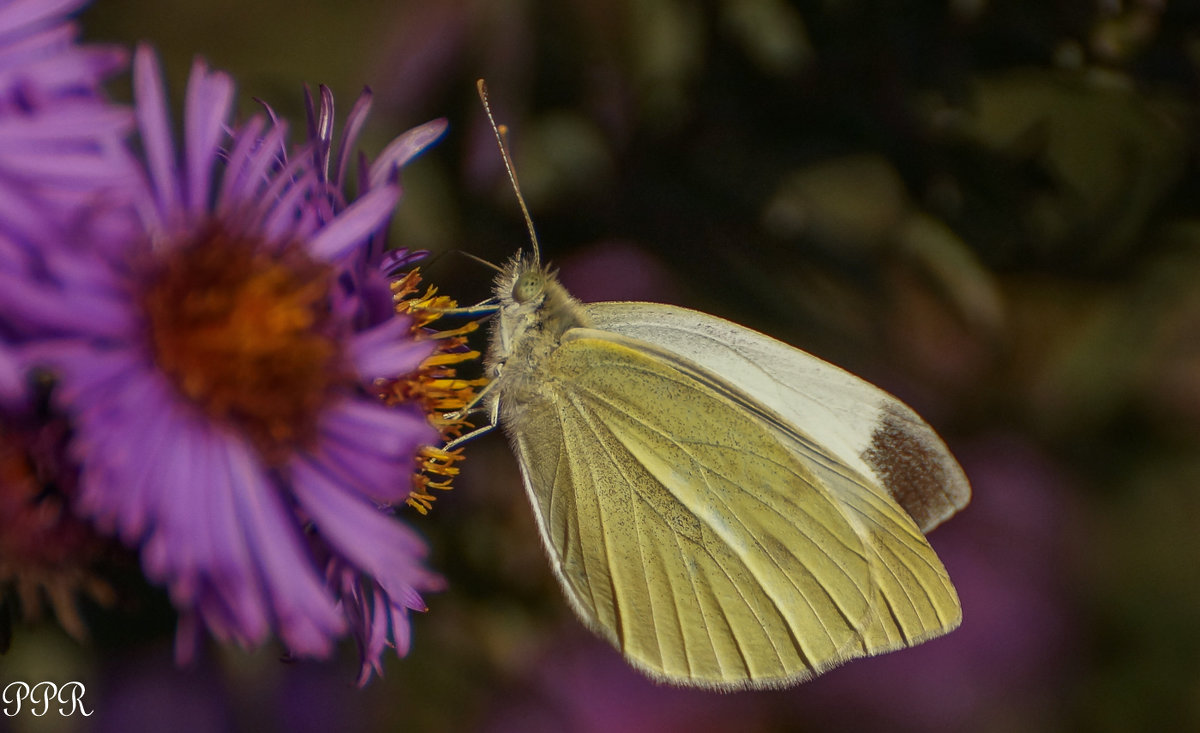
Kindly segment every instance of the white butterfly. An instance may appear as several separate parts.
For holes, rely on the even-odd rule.
[[[961,610],[954,586],[923,534],[967,504],[971,495],[966,477],[940,438],[914,412],[895,398],[835,366],[753,330],[692,310],[652,303],[578,303],[540,262],[535,237],[531,251],[517,254],[497,276],[494,299],[480,309],[496,312],[486,365],[493,380],[476,402],[491,415],[490,424],[448,445],[449,449],[499,424],[510,439],[554,571],[579,617],[652,677],[678,684],[727,689],[780,686],[804,680],[846,660],[909,646],[948,632],[960,624]],[[517,181],[497,129],[514,187]]]

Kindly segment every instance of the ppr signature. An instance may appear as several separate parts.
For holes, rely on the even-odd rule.
[[[26,709],[34,716],[41,717],[50,712],[51,706],[57,703],[59,716],[67,717],[78,713],[89,717],[94,711],[87,710],[83,701],[85,687],[82,682],[72,681],[60,685],[51,681],[41,681],[32,685],[23,681],[14,681],[4,687],[0,700],[4,704],[3,711],[5,716],[14,717]]]

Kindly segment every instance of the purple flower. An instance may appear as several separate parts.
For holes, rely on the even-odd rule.
[[[77,27],[67,18],[86,1],[0,0],[0,269],[11,274],[28,274],[36,263],[36,249],[41,242],[67,243],[77,209],[111,186],[130,181],[135,168],[122,140],[132,124],[131,111],[108,104],[100,88],[101,81],[126,66],[127,54],[121,49],[76,45]],[[33,398],[28,367],[16,342],[26,326],[19,318],[0,318],[0,594],[15,593],[23,617],[33,620],[48,602],[64,629],[79,639],[87,634],[75,601],[81,594],[106,603],[113,591],[92,571],[108,546],[69,510],[77,470],[65,454],[67,427],[60,417],[44,411]],[[7,645],[7,621],[0,624],[0,647]]]
[[[375,383],[414,372],[434,347],[412,339],[410,321],[366,304],[361,286],[366,250],[382,232],[400,195],[395,169],[412,155],[391,157],[369,170],[357,201],[344,201],[326,173],[321,138],[287,154],[285,124],[259,115],[233,131],[227,126],[235,94],[231,78],[195,62],[186,93],[182,149],[176,152],[157,58],[143,46],[133,58],[136,116],[146,163],[136,185],[106,197],[89,237],[70,246],[42,246],[35,268],[0,267],[0,317],[22,334],[21,353],[57,373],[56,399],[75,426],[74,454],[81,467],[78,509],[102,528],[139,547],[146,576],[165,585],[181,614],[176,650],[181,661],[191,658],[200,630],[250,647],[276,633],[295,655],[326,657],[339,635],[364,628],[359,609],[372,608],[371,644],[364,646],[364,668],[376,668],[385,645],[408,648],[407,611],[425,609],[420,593],[440,588],[442,580],[424,566],[425,543],[387,509],[408,498],[418,448],[439,438],[416,405],[385,406],[377,399]],[[441,123],[430,123],[422,143],[431,143]]]
[[[86,4],[88,0],[0,0],[0,218],[6,239],[36,238],[46,225],[47,218],[38,214],[50,211],[59,224],[69,216],[72,206],[90,199],[97,190],[128,179],[135,169],[121,141],[133,122],[129,110],[106,103],[99,86],[104,79],[126,66],[127,53],[119,48],[76,45],[77,27],[67,16]]]

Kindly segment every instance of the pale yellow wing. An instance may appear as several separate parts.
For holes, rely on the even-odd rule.
[[[755,402],[768,405],[787,423],[817,442],[828,456],[885,487],[926,533],[967,505],[971,497],[968,479],[942,440],[912,409],[881,389],[840,368],[764,334],[709,314],[659,303],[610,302],[583,305],[594,329],[612,332],[671,354],[678,362],[699,366],[738,388]]]
[[[587,623],[612,641],[633,663],[653,675],[681,683],[723,688],[774,686],[806,678],[848,659],[909,645],[953,629],[961,619],[957,598],[943,567],[913,522],[882,488],[818,452],[805,436],[792,433],[766,410],[750,411],[735,389],[695,365],[673,363],[644,344],[603,332],[575,329],[544,365],[544,387],[537,399],[505,417],[552,562],[573,606]]]

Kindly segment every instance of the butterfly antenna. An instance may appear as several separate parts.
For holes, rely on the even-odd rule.
[[[458,255],[466,257],[488,268],[497,272],[502,272],[503,268],[485,259],[460,249],[451,249],[436,253],[427,258],[422,261],[422,267],[428,269],[438,262],[444,257],[450,255]]]
[[[456,250],[460,255],[464,256],[497,272],[504,272],[503,268],[485,259],[468,252],[460,250]]]
[[[530,239],[535,264],[540,264],[540,249],[533,222],[521,192],[514,165],[509,152],[506,138],[507,128],[496,123],[489,103],[486,85],[484,79],[478,79],[477,84],[477,89],[481,101],[496,138],[505,167],[527,227]]]

